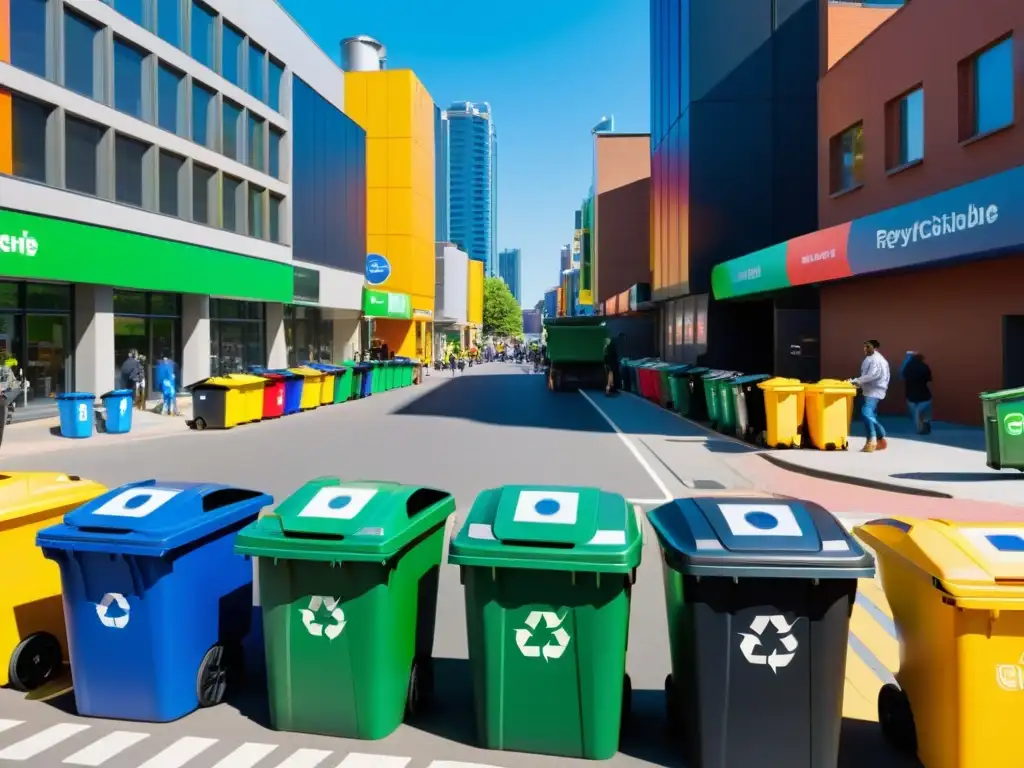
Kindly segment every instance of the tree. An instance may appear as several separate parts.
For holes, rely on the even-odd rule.
[[[483,328],[485,334],[506,337],[518,336],[522,334],[523,326],[521,309],[505,282],[499,278],[489,277],[484,280],[483,313]]]

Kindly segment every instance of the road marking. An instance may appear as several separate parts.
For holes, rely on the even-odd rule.
[[[0,719],[0,733],[14,728],[24,723],[24,721],[7,719]]]
[[[333,753],[330,751],[305,748],[298,750],[279,764],[276,768],[315,768]]]
[[[260,743],[246,742],[216,764],[213,768],[251,768],[277,749],[277,745]]]
[[[101,766],[108,760],[147,738],[149,734],[136,732],[122,731],[114,731],[62,761],[65,764],[85,766]]]
[[[435,760],[429,764],[428,768],[498,768],[497,766],[457,761],[441,760]]]
[[[638,499],[630,498],[626,500],[631,504],[638,505],[661,505],[666,503],[666,499]]]
[[[655,484],[658,489],[663,495],[661,503],[670,501],[674,498],[668,488],[630,439],[593,399],[585,392],[580,389],[579,393],[599,414],[612,429]]]
[[[19,761],[25,761],[33,758],[44,751],[88,729],[91,726],[65,723],[49,727],[34,735],[0,750],[0,760]]]
[[[412,758],[381,755],[374,755],[359,753],[349,753],[336,768],[405,768]]]
[[[895,682],[892,673],[864,643],[855,635],[851,632],[848,638],[848,643],[849,647],[882,683],[890,683]]]
[[[138,767],[141,768],[180,768],[193,759],[217,743],[217,739],[194,737],[183,737]]]

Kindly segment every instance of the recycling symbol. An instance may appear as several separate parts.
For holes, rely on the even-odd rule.
[[[326,596],[311,596],[308,608],[300,610],[303,623],[310,635],[317,637],[325,636],[330,640],[336,639],[342,632],[346,625],[346,621],[343,610],[338,606],[340,599]],[[329,620],[325,622],[323,612],[329,616]]]
[[[531,611],[525,621],[526,627],[515,630],[515,640],[520,651],[525,657],[532,658],[543,657],[546,661],[560,658],[564,654],[571,637],[561,625],[565,617],[559,618],[555,612]],[[542,621],[550,634],[550,640],[542,647],[528,644]]]
[[[755,617],[750,626],[750,631],[737,633],[743,638],[740,645],[740,650],[748,662],[755,665],[768,665],[776,675],[779,668],[788,666],[794,658],[799,643],[791,633],[796,624],[796,619],[790,624],[782,615]],[[779,637],[779,642],[784,650],[781,654],[777,648],[772,650],[770,654],[757,653],[758,649],[763,649],[761,637],[769,625],[773,626]]]
[[[121,629],[128,624],[130,617],[130,606],[125,596],[119,593],[106,593],[96,607],[96,612],[100,621],[105,627]],[[111,612],[110,607],[114,606],[115,610]]]

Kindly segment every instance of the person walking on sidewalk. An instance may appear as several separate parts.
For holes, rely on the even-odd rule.
[[[926,363],[923,355],[914,351],[908,351],[905,358],[900,371],[905,387],[906,398],[912,421],[918,434],[926,435],[931,433],[931,418],[932,398],[929,385],[932,379],[931,369]]]
[[[133,394],[133,402],[136,408],[145,409],[145,394],[144,390],[145,376],[145,371],[136,349],[131,349],[120,370],[122,388],[132,390]]]
[[[860,376],[849,381],[861,389],[863,397],[863,403],[861,413],[867,429],[868,437],[863,452],[870,452],[887,449],[886,433],[878,418],[877,409],[880,402],[885,398],[890,380],[890,368],[888,362],[879,351],[880,343],[877,339],[869,339],[863,343],[864,357],[862,362]]]
[[[163,400],[162,414],[174,416],[179,415],[176,403],[177,393],[177,386],[176,365],[171,359],[169,353],[165,351],[156,367],[155,374],[155,379],[160,389]]]

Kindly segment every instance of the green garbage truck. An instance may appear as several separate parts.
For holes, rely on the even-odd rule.
[[[609,335],[605,319],[598,316],[548,318],[543,323],[547,336],[548,387],[553,391],[558,392],[582,388],[604,389],[606,382],[606,376],[604,368],[604,351]]]

